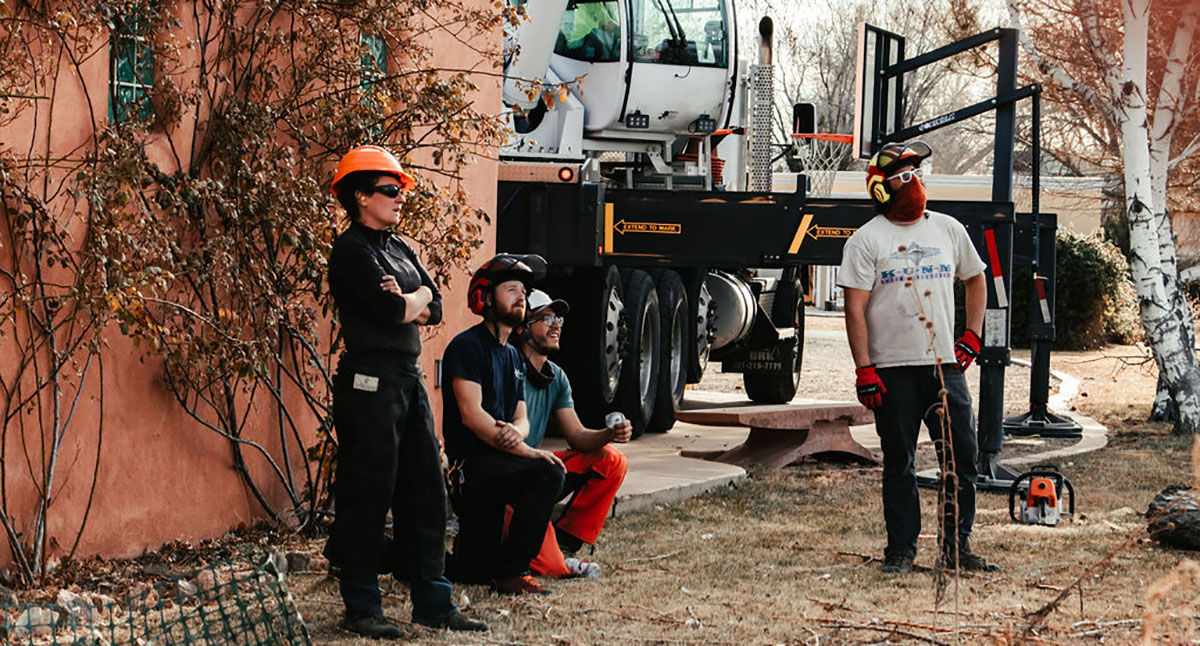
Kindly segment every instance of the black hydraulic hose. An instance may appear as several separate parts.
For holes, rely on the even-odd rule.
[[[671,2],[671,0],[663,0],[670,12],[670,17],[674,20],[678,34],[678,41],[681,46],[686,46],[686,33],[679,20]]]
[[[668,14],[668,10],[663,6],[663,0],[654,0],[665,20],[673,41],[677,42],[681,42],[681,34],[679,33],[677,25],[673,25]],[[673,10],[671,12],[673,15]]]

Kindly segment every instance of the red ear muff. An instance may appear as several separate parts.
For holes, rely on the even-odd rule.
[[[490,280],[484,278],[480,278],[472,283],[469,290],[468,297],[468,304],[470,311],[477,315],[481,315],[485,312],[487,305],[487,295],[490,289]]]

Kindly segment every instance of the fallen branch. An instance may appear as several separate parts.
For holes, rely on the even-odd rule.
[[[1027,639],[1034,629],[1042,623],[1067,597],[1072,590],[1081,586],[1083,580],[1103,566],[1108,565],[1117,554],[1127,549],[1138,540],[1141,531],[1127,535],[1126,539],[1111,550],[1102,558],[1090,566],[1069,584],[1061,589],[1054,599],[1044,605],[1036,611],[1029,615],[1030,621],[1023,631],[1022,636]]]
[[[863,561],[860,565],[866,565],[872,562],[880,562],[883,560],[871,555],[853,552],[834,551],[832,555],[839,556],[857,557]],[[917,571],[928,572],[933,570],[931,568],[914,563],[912,568]]]
[[[686,625],[686,622],[668,616],[662,617],[639,618],[623,613],[612,610],[601,608],[592,608],[581,611],[585,613],[600,612],[610,614],[628,621],[639,622],[664,623],[679,625]]]
[[[912,632],[899,629],[893,626],[875,624],[870,622],[866,623],[854,623],[839,619],[827,618],[814,618],[814,620],[828,625],[834,628],[841,629],[868,630],[887,633],[909,638],[940,646],[948,646],[944,642]]]
[[[684,551],[680,550],[671,553],[659,555],[651,557],[641,557],[628,559],[627,562],[655,561],[664,559],[679,555]]]
[[[822,607],[827,611],[834,610],[843,610],[849,612],[855,612],[855,610],[845,605],[846,599],[836,603],[824,601],[813,597],[807,597],[807,600]]]

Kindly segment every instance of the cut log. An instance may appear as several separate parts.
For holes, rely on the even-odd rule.
[[[1152,501],[1147,512],[1148,525],[1147,531],[1153,539],[1165,545],[1181,549],[1200,550],[1200,496],[1195,489],[1173,484],[1160,492]]]

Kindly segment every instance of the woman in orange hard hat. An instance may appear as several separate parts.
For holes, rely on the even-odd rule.
[[[383,616],[377,572],[388,572],[410,584],[414,623],[457,630],[487,630],[486,624],[465,617],[452,602],[452,586],[443,574],[446,515],[446,494],[437,439],[419,360],[421,345],[418,326],[438,324],[443,313],[440,292],[410,246],[390,231],[401,219],[406,194],[416,183],[390,152],[376,145],[352,148],[339,162],[332,187],[351,224],[335,241],[329,263],[329,281],[344,344],[335,375],[333,417],[340,447],[335,482],[335,517],[327,552],[340,573],[340,590],[346,608],[343,628],[373,638],[404,638],[405,632]],[[389,545],[383,532],[389,508],[393,517],[393,539]]]

